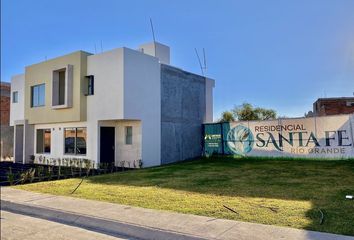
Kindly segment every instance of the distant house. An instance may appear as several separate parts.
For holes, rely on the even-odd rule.
[[[41,162],[43,158],[58,162],[58,159],[73,161],[90,160],[97,166],[102,163],[107,164],[113,163],[117,166],[139,167],[141,162],[143,167],[155,166],[200,156],[202,152],[202,123],[213,121],[212,113],[214,80],[170,66],[170,47],[156,42],[142,45],[136,50],[123,47],[96,54],[79,51],[25,67],[25,73],[12,77],[12,96],[10,124],[15,127],[14,154],[16,162],[26,163],[32,160]]]
[[[338,98],[319,98],[313,105],[313,112],[314,116],[323,116],[332,115],[345,114],[349,114],[354,113],[354,97],[340,97]]]
[[[2,125],[9,125],[10,117],[10,100],[11,88],[11,84],[6,82],[0,82],[0,95],[1,99],[0,112],[1,110],[0,123]]]
[[[0,124],[1,128],[0,151],[0,159],[3,160],[7,159],[7,160],[11,159],[11,158],[13,154],[13,127],[9,127],[10,117],[10,106],[11,84],[6,82],[0,82],[0,96],[1,100],[0,107]]]

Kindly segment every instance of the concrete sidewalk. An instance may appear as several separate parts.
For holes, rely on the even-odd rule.
[[[42,239],[49,240],[66,240],[70,239],[81,240],[119,240],[117,239],[123,240],[128,238],[119,238],[95,232],[80,228],[41,219],[18,214],[16,214],[4,211],[1,211],[1,240],[38,240]]]
[[[354,237],[343,236],[339,235],[274,226],[211,218],[199,216],[147,209],[103,202],[29,192],[6,187],[1,189],[1,209],[4,211],[47,220],[92,231],[101,234],[117,237],[143,239],[242,239],[316,239],[326,240],[333,239],[354,240]]]

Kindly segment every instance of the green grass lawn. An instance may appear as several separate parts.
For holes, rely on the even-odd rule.
[[[321,160],[268,159],[215,157],[159,167],[91,177],[83,182],[79,189],[71,196],[130,205],[154,209],[159,209],[227,219],[299,228],[350,235],[354,235],[354,201],[345,199],[346,194],[354,194],[354,161],[350,160],[329,161]],[[45,193],[68,196],[81,180],[79,178],[22,185],[15,188]],[[319,208],[324,214],[324,222],[320,224],[321,215]],[[233,209],[238,213],[225,209],[223,205]]]

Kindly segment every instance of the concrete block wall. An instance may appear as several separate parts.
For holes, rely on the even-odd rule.
[[[161,64],[161,164],[166,164],[171,163],[201,156],[202,150],[202,124],[206,116],[206,99],[205,95],[206,87],[206,81],[205,77],[190,73],[168,65]]]

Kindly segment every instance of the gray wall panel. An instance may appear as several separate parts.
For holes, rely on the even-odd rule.
[[[205,118],[206,111],[205,92],[205,77],[190,73],[177,68],[162,64],[161,67],[161,156],[162,164],[165,164],[197,157],[201,155],[202,149],[202,124]]]

